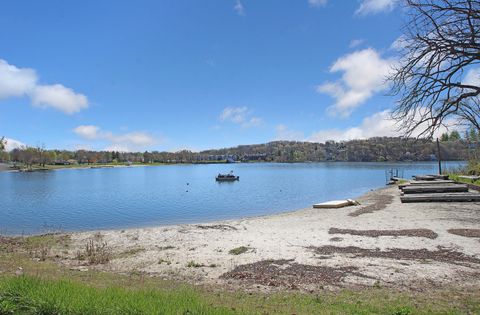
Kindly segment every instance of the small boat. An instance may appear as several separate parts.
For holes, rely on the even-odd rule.
[[[235,176],[233,173],[233,171],[232,171],[228,174],[218,174],[216,177],[216,181],[235,181],[239,180],[239,176]]]

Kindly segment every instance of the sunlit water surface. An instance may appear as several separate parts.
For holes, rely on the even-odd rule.
[[[336,199],[354,198],[368,191],[386,185],[385,170],[398,169],[407,179],[415,174],[437,173],[436,162],[408,163],[331,163],[278,164],[274,163],[240,164],[180,165],[146,167],[87,169],[70,169],[46,172],[22,173],[0,172],[0,234],[22,234],[41,233],[53,230],[70,231],[138,227],[210,221],[271,214],[308,207],[314,203]],[[231,171],[240,176],[240,181],[231,183],[217,183],[214,175]],[[463,162],[447,162],[443,167],[459,167]]]

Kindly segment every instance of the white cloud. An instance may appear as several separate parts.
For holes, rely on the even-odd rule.
[[[98,126],[90,125],[80,125],[73,130],[75,133],[83,138],[93,140],[98,138],[100,129]]]
[[[30,96],[33,106],[44,108],[53,108],[61,111],[67,114],[72,114],[89,107],[87,96],[75,92],[71,89],[60,84],[48,85],[42,85],[38,84],[38,77],[35,70],[27,68],[17,68],[16,66],[8,64],[5,60],[0,59],[0,99],[4,99],[12,97]]]
[[[365,49],[348,54],[336,60],[330,69],[330,73],[343,72],[341,79],[334,82],[326,82],[316,87],[317,92],[327,94],[336,99],[335,104],[329,108],[329,112],[335,115],[337,114],[343,117],[349,116],[353,110],[371,97],[375,93],[383,90],[387,87],[386,82],[386,78],[389,73],[394,62],[392,59],[383,59],[376,50],[369,48]]]
[[[462,81],[463,84],[475,86],[480,87],[480,68],[471,68],[473,69],[469,69],[464,78]]]
[[[86,95],[75,93],[71,88],[67,88],[60,84],[55,84],[53,85],[37,85],[31,94],[32,101],[33,105],[43,108],[50,107],[54,108],[68,114],[73,114],[80,111],[80,110],[88,108],[88,101]]]
[[[359,139],[366,139],[374,137],[381,137],[385,136],[390,137],[404,136],[403,131],[399,130],[396,122],[390,118],[391,112],[386,110],[376,113],[363,119],[362,123],[360,125],[344,129],[331,129],[318,131],[307,137],[306,141],[315,142],[320,142],[322,143],[328,140],[341,141]],[[438,137],[444,132],[448,131],[448,127],[456,126],[456,124],[451,121],[447,122],[447,126],[442,126],[435,132],[434,137]],[[415,137],[419,135],[422,129],[422,124],[419,129],[411,136]]]
[[[257,127],[263,125],[263,119],[262,119],[258,117],[252,117],[247,121],[242,124],[242,127],[248,128],[251,127]]]
[[[76,134],[84,139],[95,141],[95,140],[106,141],[110,144],[104,149],[108,151],[121,151],[125,152],[136,151],[142,151],[149,148],[153,145],[163,142],[164,138],[156,138],[149,134],[144,132],[133,132],[122,134],[114,134],[109,131],[103,131],[100,127],[92,125],[82,125],[72,129]]]
[[[263,124],[263,120],[258,117],[251,117],[251,113],[246,106],[241,107],[226,107],[222,112],[219,117],[220,121],[232,122],[246,128],[251,127],[257,127]]]
[[[293,130],[289,129],[286,125],[282,124],[280,124],[276,126],[276,136],[274,140],[279,140],[294,141],[301,140],[305,137],[304,136],[303,132]]]
[[[234,9],[237,13],[238,15],[243,16],[245,15],[245,10],[243,5],[240,0],[236,0],[234,7]]]
[[[307,139],[308,141],[317,142],[324,142],[328,140],[340,141],[344,140],[363,139],[367,139],[372,137],[391,136],[398,136],[401,134],[397,130],[395,122],[389,119],[390,112],[387,110],[380,112],[365,118],[360,125],[344,129],[335,129],[321,130],[310,135]]]
[[[406,48],[408,44],[408,40],[405,35],[401,35],[391,44],[390,49],[393,50],[397,51],[401,51]]]
[[[9,138],[5,138],[6,142],[5,150],[8,151],[10,151],[14,149],[19,148],[26,147],[26,146],[23,142],[13,139]]]
[[[398,1],[399,0],[363,0],[358,8],[355,13],[359,15],[363,15],[376,14],[382,12],[389,12],[393,10],[396,5]]]
[[[360,139],[366,139],[374,137],[395,137],[404,136],[403,131],[399,127],[395,121],[391,119],[391,114],[390,110],[385,110],[364,118],[360,124],[350,127],[342,129],[326,129],[317,131],[306,137],[302,132],[289,129],[286,125],[281,124],[276,127],[276,136],[273,140],[279,140],[302,141],[324,143],[329,140],[338,141],[344,141]],[[445,125],[441,127],[435,132],[434,137],[439,137],[442,133],[458,128],[458,123],[452,120],[448,120]],[[420,134],[422,127],[426,127],[426,122],[411,136],[416,137]]]
[[[326,5],[328,1],[329,0],[308,0],[309,5],[312,7],[321,7]]]
[[[239,124],[244,122],[247,114],[248,108],[246,107],[226,107],[222,112],[219,118],[220,118],[221,121],[231,121],[231,122]]]
[[[365,42],[363,39],[355,39],[351,40],[349,44],[349,48],[354,48],[359,46]]]
[[[25,95],[35,87],[38,78],[34,70],[26,68],[21,69],[9,64],[4,60],[0,59],[0,99],[3,99],[11,97],[20,97]]]

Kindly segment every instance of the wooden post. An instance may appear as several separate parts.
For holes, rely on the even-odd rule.
[[[441,158],[440,147],[439,140],[438,138],[436,139],[437,145],[437,155],[438,163],[439,175],[443,174],[442,173],[441,162]]]

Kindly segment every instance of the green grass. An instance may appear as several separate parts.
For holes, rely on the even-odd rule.
[[[477,180],[473,181],[469,179],[462,178],[458,177],[463,175],[453,174],[449,174],[449,178],[458,182],[472,184],[480,186],[480,180]]]
[[[357,291],[341,289],[335,291],[323,290],[312,293],[296,291],[280,290],[272,293],[248,292],[241,290],[226,290],[221,286],[195,286],[177,281],[151,277],[140,272],[123,275],[114,273],[97,271],[90,268],[86,271],[71,270],[56,264],[53,260],[33,261],[27,252],[17,248],[10,252],[0,251],[0,314],[153,314],[324,314],[388,314],[392,315],[421,314],[480,314],[480,291],[474,288],[445,287],[420,291],[402,291],[380,287],[365,288]],[[26,242],[32,246],[51,244],[64,247],[65,237],[49,235],[31,238]],[[19,277],[13,275],[22,266],[24,275]]]
[[[101,289],[87,286],[67,280],[53,281],[42,280],[34,277],[4,278],[0,283],[0,314],[7,314],[233,314],[233,312],[224,307],[209,305],[200,295],[190,288],[186,288],[174,290],[132,290],[116,287]]]
[[[101,288],[66,279],[56,280],[47,280],[30,276],[0,278],[0,314],[142,314],[312,314],[386,314],[397,315],[420,314],[477,314],[480,310],[480,301],[471,299],[464,299],[458,296],[447,301],[442,294],[429,297],[420,295],[414,298],[400,293],[393,294],[382,289],[369,289],[362,292],[345,291],[315,294],[293,293],[255,294],[223,292],[207,292],[188,286],[167,289],[157,288],[137,289],[135,285],[131,287],[112,286]]]
[[[229,254],[235,255],[239,255],[247,252],[251,249],[250,248],[245,246],[242,246],[234,248],[229,251]]]
[[[198,263],[192,260],[187,263],[186,267],[191,268],[196,268],[205,267],[205,265],[200,263]]]

